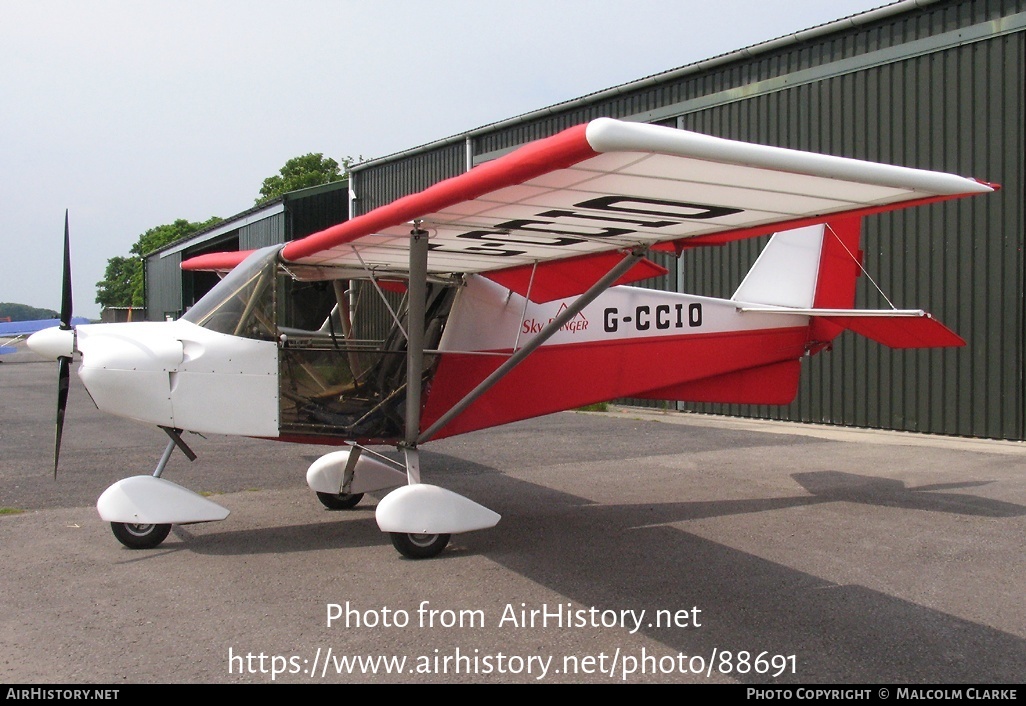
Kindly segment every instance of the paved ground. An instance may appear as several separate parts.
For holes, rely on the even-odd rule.
[[[165,477],[215,497],[232,512],[226,522],[177,528],[158,550],[130,551],[119,545],[92,506],[102,489],[123,476],[150,472],[165,443],[163,433],[98,413],[74,376],[59,478],[54,482],[51,466],[55,363],[0,363],[0,506],[24,511],[0,516],[0,681],[7,683],[334,682],[463,682],[1022,683],[1026,678],[1026,560],[1026,449],[1021,445],[671,415],[567,413],[429,444],[423,456],[425,479],[464,494],[504,515],[496,529],[458,536],[442,556],[429,562],[402,560],[375,526],[372,498],[352,512],[327,512],[304,485],[303,470],[324,449],[222,437],[189,438],[200,459],[191,464],[176,454]],[[374,663],[339,674],[343,659],[355,656],[407,661]],[[350,616],[327,623],[332,604]]]

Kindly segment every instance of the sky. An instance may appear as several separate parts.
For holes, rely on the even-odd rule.
[[[126,256],[141,232],[180,218],[195,221],[231,216],[252,206],[262,183],[292,157],[316,151],[333,158],[384,156],[564,101],[766,41],[888,4],[886,0],[497,0],[173,0],[0,0],[0,300],[59,310],[64,211],[69,210],[75,315],[99,317],[95,288],[110,257]]]

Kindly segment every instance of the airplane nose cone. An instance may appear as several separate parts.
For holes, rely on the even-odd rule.
[[[32,351],[48,359],[56,360],[61,357],[71,357],[75,349],[75,333],[73,329],[62,329],[58,327],[51,327],[32,334],[27,340],[27,344]]]

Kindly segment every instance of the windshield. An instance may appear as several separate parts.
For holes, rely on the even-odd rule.
[[[259,249],[237,266],[183,315],[183,319],[217,332],[249,338],[264,339],[273,339],[275,335],[273,308],[275,271],[278,251],[282,246],[276,245]]]

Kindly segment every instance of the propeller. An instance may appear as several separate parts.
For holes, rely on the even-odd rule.
[[[72,356],[59,356],[57,360],[58,364],[58,389],[54,457],[54,477],[56,480],[58,467],[64,420],[70,384],[70,365],[72,361]],[[72,297],[69,223],[68,210],[65,215],[62,297],[59,328],[63,331],[73,330],[71,323],[73,306]]]

